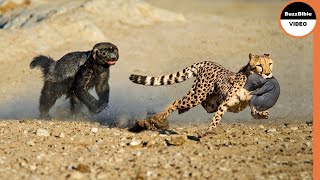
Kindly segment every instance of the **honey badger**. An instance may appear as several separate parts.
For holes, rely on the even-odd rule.
[[[108,82],[110,75],[109,68],[116,63],[119,57],[118,47],[113,44],[108,42],[106,42],[95,44],[91,51],[77,52],[70,52],[57,61],[55,61],[51,58],[46,56],[40,55],[34,58],[30,64],[30,68],[40,68],[42,71],[44,82],[40,97],[40,103],[39,110],[41,119],[51,119],[49,112],[50,108],[54,105],[57,99],[63,95],[66,95],[70,100],[71,107],[70,110],[73,115],[78,114],[82,103],[86,105],[90,111],[94,114],[98,113],[108,106],[110,89]],[[92,96],[88,91],[94,87],[100,100],[98,100]]]

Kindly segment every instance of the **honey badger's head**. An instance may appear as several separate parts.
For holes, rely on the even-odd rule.
[[[95,63],[103,65],[106,64],[110,65],[114,65],[118,59],[119,57],[118,49],[114,44],[106,42],[102,42],[104,43],[99,43],[94,46],[92,52],[93,59]]]

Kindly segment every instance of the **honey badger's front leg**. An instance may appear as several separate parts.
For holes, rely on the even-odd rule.
[[[101,110],[102,112],[102,107],[101,109],[99,103],[89,92],[88,85],[91,79],[92,77],[93,79],[93,70],[89,68],[87,68],[79,71],[82,71],[77,75],[80,77],[76,78],[75,87],[75,93],[79,100],[87,106],[91,112],[95,114],[100,112]]]
[[[99,102],[98,103],[101,109],[108,107],[109,100],[110,88],[108,81],[109,79],[109,68],[104,68],[102,66],[99,70],[104,72],[100,74],[96,77],[95,88],[96,92],[99,98]]]

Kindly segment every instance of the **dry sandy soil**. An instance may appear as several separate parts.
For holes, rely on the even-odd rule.
[[[124,129],[109,128],[94,123],[82,122],[19,120],[21,121],[5,121],[0,123],[1,142],[0,153],[1,169],[0,174],[2,178],[15,179],[107,179],[115,178],[126,179],[184,179],[188,178],[193,179],[312,179],[312,126],[305,123],[284,124],[274,123],[262,123],[258,124],[248,123],[229,123],[223,124],[216,130],[216,134],[200,139],[195,138],[197,130],[205,130],[204,124],[192,125],[173,125],[170,131],[131,133]]]
[[[149,0],[145,1],[125,0],[112,1],[88,0],[71,1],[63,0],[51,1],[47,0],[11,0],[12,4],[0,0],[0,88],[0,179],[154,179],[312,179],[312,109],[313,59],[312,36],[302,39],[294,39],[285,35],[281,30],[278,23],[278,16],[285,1],[260,1],[176,0]],[[172,114],[169,119],[171,127],[168,131],[148,131],[136,134],[124,129],[133,123],[135,119],[146,117],[149,112],[158,112],[175,99],[182,97],[191,87],[192,81],[165,87],[144,87],[133,84],[127,79],[131,73],[159,75],[175,72],[195,62],[206,60],[214,61],[232,70],[236,71],[247,62],[249,53],[263,54],[269,52],[275,61],[274,74],[281,86],[281,94],[277,103],[270,111],[270,120],[252,120],[249,109],[236,114],[227,113],[213,135],[200,139],[195,138],[196,132],[205,129],[213,115],[207,114],[201,107],[197,107],[182,115]],[[111,70],[111,96],[109,108],[97,115],[91,116],[84,107],[85,117],[76,120],[68,118],[68,102],[62,97],[51,111],[53,121],[35,120],[38,116],[38,100],[42,84],[40,70],[29,70],[30,59],[39,54],[45,54],[57,59],[68,52],[91,49],[94,44],[102,41],[110,41],[117,45],[120,51],[120,60]]]

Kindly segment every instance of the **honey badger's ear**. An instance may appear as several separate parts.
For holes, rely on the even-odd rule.
[[[93,48],[92,53],[94,61],[95,60],[98,52],[98,48]]]

